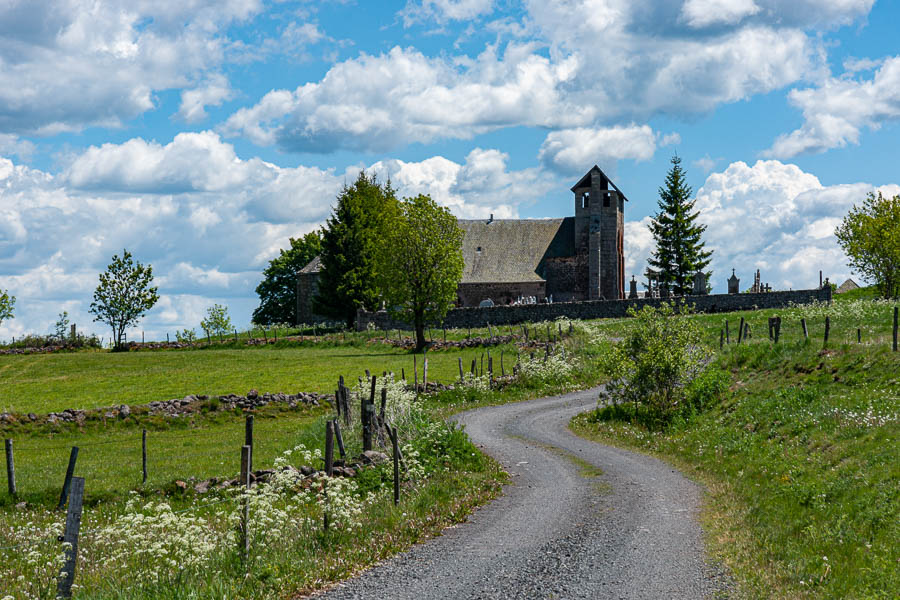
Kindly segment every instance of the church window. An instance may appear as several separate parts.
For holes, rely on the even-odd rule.
[[[604,207],[609,207],[610,205],[610,196],[609,192],[604,194],[604,199],[603,203]]]
[[[590,196],[589,192],[584,192],[582,196],[582,208],[588,208],[589,204],[589,196]]]
[[[480,246],[476,248],[476,253],[481,253],[482,251],[482,246],[481,248]]]

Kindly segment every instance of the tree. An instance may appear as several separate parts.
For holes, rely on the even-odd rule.
[[[228,311],[227,307],[217,304],[208,308],[206,316],[201,322],[201,328],[205,331],[211,334],[220,334],[229,333],[233,328]]]
[[[64,311],[58,315],[58,319],[54,325],[54,337],[61,341],[65,339],[69,334],[69,326],[70,322],[67,311]]]
[[[318,294],[313,300],[314,312],[342,320],[350,327],[355,323],[357,309],[377,310],[380,306],[380,299],[375,284],[376,275],[375,248],[379,239],[383,238],[393,224],[397,211],[397,200],[389,181],[384,184],[379,183],[374,175],[370,177],[362,171],[354,184],[341,190],[331,217],[327,220],[322,239],[321,267],[318,286]]]
[[[135,326],[147,311],[151,309],[159,299],[156,287],[151,285],[153,280],[152,267],[134,261],[131,254],[127,250],[123,250],[122,258],[114,254],[106,272],[99,274],[99,284],[94,293],[89,311],[96,316],[94,320],[108,324],[112,329],[115,350],[123,350],[122,342],[125,330],[128,326]]]
[[[0,325],[5,320],[13,319],[14,315],[14,306],[16,301],[16,297],[11,295],[6,291],[0,289]]]
[[[881,294],[886,298],[895,298],[900,296],[900,195],[886,198],[879,192],[877,196],[870,192],[860,207],[854,205],[837,228],[835,232],[839,244],[849,259],[849,266],[865,278],[876,283]]]
[[[707,226],[695,223],[700,211],[693,212],[695,201],[690,199],[693,190],[686,184],[685,171],[680,167],[681,159],[676,154],[671,160],[672,166],[667,175],[664,187],[660,187],[658,204],[660,211],[652,220],[650,226],[656,246],[649,263],[659,274],[659,283],[668,285],[671,292],[677,295],[685,295],[691,293],[694,274],[699,270],[703,270],[710,262],[712,251],[704,251],[704,243],[701,238]]]
[[[400,203],[398,216],[379,244],[377,256],[378,289],[382,295],[390,313],[415,327],[417,351],[425,346],[424,327],[426,323],[441,321],[455,301],[458,284],[462,277],[464,263],[461,249],[464,233],[454,216],[446,208],[438,206],[429,196],[420,195],[414,198],[408,198]]]
[[[299,271],[322,252],[322,235],[320,231],[314,231],[296,239],[290,238],[290,248],[286,250],[282,249],[279,255],[270,261],[269,265],[263,272],[263,281],[257,286],[256,291],[260,299],[260,305],[253,311],[252,322],[262,325],[270,325],[280,323],[294,323],[296,319],[296,311],[297,291],[296,284]]]

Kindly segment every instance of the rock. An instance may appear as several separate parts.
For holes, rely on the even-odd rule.
[[[115,418],[115,414],[111,411],[107,411],[104,415],[104,418],[108,419],[112,419]]]
[[[314,474],[315,470],[311,467],[307,465],[303,465],[299,467],[299,469],[302,475],[308,477]]]
[[[28,413],[27,418],[32,421],[36,421],[37,419],[37,415],[34,413]]]
[[[338,467],[334,469],[335,473],[347,478],[352,478],[356,476],[356,471],[349,467]]]
[[[377,465],[388,461],[389,457],[384,453],[372,450],[363,452],[360,458],[363,463]]]
[[[23,511],[28,509],[28,503],[23,501],[16,504],[15,506],[17,510]]]
[[[188,486],[186,482],[180,480],[176,480],[175,483],[176,488],[182,491],[186,490]]]
[[[131,413],[131,410],[129,406],[124,404],[119,406],[118,415],[120,419],[124,419],[129,417]]]
[[[216,480],[214,477],[213,479],[202,481],[198,483],[194,486],[194,490],[199,494],[203,494],[208,492],[210,487],[215,484]]]
[[[259,394],[257,390],[256,389],[252,389],[248,392],[247,397],[247,399],[253,400],[257,398]]]

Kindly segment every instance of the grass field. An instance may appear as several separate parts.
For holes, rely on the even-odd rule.
[[[412,381],[414,358],[410,351],[374,342],[368,344],[346,345],[292,345],[249,347],[226,349],[171,350],[120,353],[100,352],[82,352],[0,356],[0,411],[44,414],[69,408],[88,409],[124,404],[133,405],[197,394],[220,395],[231,393],[244,395],[252,388],[265,392],[333,392],[341,375],[351,383],[367,369],[374,373],[392,371],[399,376],[403,369]],[[429,353],[429,380],[450,383],[458,378],[458,359],[462,358],[467,372],[473,358],[481,358],[484,349],[449,349]],[[490,352],[498,358],[502,349],[508,357],[516,351],[510,346],[500,346]],[[422,354],[416,358],[421,378]]]
[[[572,427],[585,436],[663,456],[706,483],[710,491],[704,523],[715,555],[729,566],[741,585],[740,598],[895,598],[900,582],[900,355],[891,351],[892,303],[838,297],[833,305],[727,315],[732,325],[742,316],[750,321],[754,336],[738,346],[734,340],[720,352],[713,366],[727,374],[731,388],[719,404],[703,413],[676,419],[665,432],[651,432],[629,417],[627,411],[603,409],[575,419]],[[708,342],[717,349],[724,315],[692,316],[707,327]],[[767,316],[782,315],[782,337],[777,345],[768,340]],[[832,317],[832,335],[827,347],[823,347],[824,315]],[[804,340],[798,319],[807,318],[811,339]],[[604,324],[610,334],[634,323]],[[857,328],[863,329],[862,343],[857,343]]]

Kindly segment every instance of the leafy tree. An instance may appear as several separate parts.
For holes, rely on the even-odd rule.
[[[895,298],[900,296],[900,196],[886,198],[879,192],[877,196],[870,192],[860,207],[854,205],[837,228],[835,234],[841,247],[849,258],[849,265],[866,279],[876,283],[881,294],[886,298]]]
[[[421,195],[414,198],[408,198],[399,204],[399,214],[378,245],[377,259],[378,287],[391,314],[415,326],[417,351],[425,346],[424,328],[426,323],[441,321],[456,299],[457,286],[462,277],[464,263],[461,249],[464,233],[454,216],[446,208],[438,206],[429,196]]]
[[[112,329],[115,350],[123,350],[122,340],[127,327],[136,325],[146,312],[152,308],[158,300],[157,287],[151,285],[153,280],[152,267],[134,261],[131,254],[127,250],[123,250],[122,258],[114,254],[106,272],[99,274],[99,284],[94,293],[89,311],[96,316],[94,320],[108,324]]]
[[[205,331],[212,334],[220,334],[229,333],[233,328],[228,311],[227,307],[217,304],[208,308],[206,316],[201,322],[201,328]]]
[[[691,199],[692,189],[686,184],[685,171],[680,167],[681,159],[676,155],[671,160],[672,166],[667,174],[665,186],[659,188],[659,212],[652,220],[650,226],[656,246],[652,256],[648,262],[659,274],[660,284],[668,284],[671,292],[677,295],[685,295],[692,292],[693,275],[699,270],[703,270],[709,263],[712,252],[704,250],[704,243],[701,238],[707,226],[695,223],[700,211],[693,212],[695,201]]]
[[[318,294],[313,300],[314,312],[342,320],[350,327],[355,323],[357,309],[377,310],[380,306],[380,299],[375,284],[376,274],[375,253],[376,243],[385,236],[397,213],[397,199],[389,181],[384,184],[379,183],[374,175],[370,177],[362,171],[353,185],[344,187],[338,196],[332,215],[327,221],[322,238],[321,269],[319,277]]]
[[[69,326],[70,322],[67,311],[64,311],[58,315],[58,319],[54,325],[54,335],[57,339],[62,340],[66,338],[69,333]]]
[[[182,343],[193,343],[196,339],[196,332],[192,329],[185,328],[180,332],[176,332],[176,341]]]
[[[16,297],[11,295],[6,291],[0,289],[0,325],[5,320],[13,319],[14,315],[14,306],[16,301]]]
[[[298,272],[322,252],[322,235],[320,231],[313,231],[299,238],[290,238],[291,247],[286,250],[282,249],[279,256],[271,260],[268,267],[263,271],[263,281],[257,286],[256,291],[260,298],[260,305],[253,311],[252,322],[262,325],[269,325],[277,323],[294,323],[296,319],[296,285]]]

